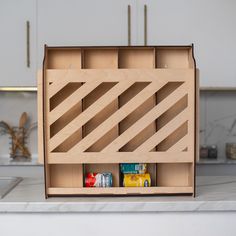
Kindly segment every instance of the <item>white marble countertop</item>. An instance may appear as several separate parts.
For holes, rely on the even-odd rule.
[[[7,212],[90,212],[172,212],[215,211],[236,211],[236,176],[226,176],[222,177],[218,176],[213,176],[209,177],[197,177],[197,194],[196,198],[189,196],[168,197],[160,196],[132,197],[86,197],[50,198],[46,200],[44,197],[44,187],[42,179],[25,178],[19,185],[0,201],[0,213]]]

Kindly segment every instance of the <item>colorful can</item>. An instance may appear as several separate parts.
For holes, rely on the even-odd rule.
[[[124,164],[120,164],[120,167],[121,173],[126,174],[145,174],[147,171],[147,164],[137,163],[122,163]]]
[[[208,158],[211,159],[217,159],[217,146],[215,145],[211,145],[208,150]]]
[[[123,185],[125,187],[150,187],[151,185],[151,178],[149,173],[145,173],[147,174],[124,174]]]
[[[234,160],[236,160],[236,143],[226,143],[226,154],[227,158]]]
[[[112,187],[112,174],[108,172],[109,173],[87,173],[85,179],[85,186],[88,187]]]

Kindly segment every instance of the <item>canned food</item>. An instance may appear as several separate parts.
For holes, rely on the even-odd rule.
[[[217,159],[217,146],[215,145],[213,145],[209,147],[208,152],[208,158],[211,159]]]
[[[226,143],[226,154],[227,158],[231,159],[236,160],[236,143]]]
[[[122,163],[124,164],[120,164],[120,168],[122,173],[125,174],[145,174],[147,170],[147,164],[135,163]]]
[[[123,185],[125,187],[150,187],[151,185],[151,179],[150,174],[146,173],[147,174],[124,174]]]
[[[204,159],[208,158],[208,147],[204,145],[205,146],[201,146],[200,149],[200,158]]]
[[[112,187],[112,174],[108,172],[109,173],[87,173],[85,179],[85,186],[88,187]]]

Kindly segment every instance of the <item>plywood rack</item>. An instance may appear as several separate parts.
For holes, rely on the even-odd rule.
[[[45,54],[42,78],[38,83],[39,109],[39,155],[43,156],[44,160],[46,196],[75,195],[118,195],[181,194],[187,194],[194,195],[195,189],[196,129],[196,67],[193,55],[193,45],[188,46],[140,46],[119,47],[51,47],[45,46]],[[152,182],[152,187],[130,188],[122,187],[119,167],[119,163],[147,163]],[[113,188],[84,188],[84,174],[88,172],[111,172],[113,176]]]

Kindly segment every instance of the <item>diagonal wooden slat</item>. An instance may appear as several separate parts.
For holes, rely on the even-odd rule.
[[[180,152],[184,150],[187,146],[188,141],[189,137],[190,136],[186,135],[183,137],[177,142],[166,151],[169,152]]]
[[[78,152],[83,152],[97,141],[105,134],[122,120],[133,111],[136,109],[149,98],[155,94],[160,88],[164,86],[167,82],[152,82],[147,86],[139,93],[135,96],[122,107],[107,119],[88,135],[84,138],[76,145],[69,151],[69,153]]]
[[[51,151],[53,150],[68,138],[75,132],[79,129],[92,118],[114,100],[134,83],[133,81],[123,81],[117,84],[101,97],[94,103],[78,116],[68,124],[61,130],[56,134],[49,140],[49,150]]]
[[[46,78],[48,78],[47,81],[48,83],[52,83],[48,88],[48,95],[49,99],[55,95],[58,92],[62,89],[69,83],[71,82],[71,81],[67,79],[68,73],[69,75],[69,70],[60,70],[61,72],[55,76],[54,75],[54,80],[52,80],[49,78],[53,76],[52,74],[51,76],[47,69],[46,74]]]
[[[69,82],[67,81],[59,81],[61,82],[56,82],[52,84],[49,86],[48,87],[48,94],[49,98],[53,97],[54,95],[66,86]]]
[[[91,92],[99,85],[103,82],[100,81],[98,82],[88,82],[83,85],[80,87],[75,91],[61,103],[56,107],[49,113],[49,124],[51,125],[53,123],[64,114],[79,102],[87,95]]]
[[[146,114],[136,122],[123,133],[112,142],[106,147],[101,151],[104,152],[115,152],[117,151],[126,144],[133,138],[137,135],[146,127],[151,123],[156,120],[159,116],[165,112],[179,100],[184,96],[187,94],[187,87],[186,83],[184,83],[174,91],[166,98],[162,101]]]
[[[163,127],[152,136],[136,149],[135,148],[134,152],[148,152],[151,150],[167,137],[183,124],[188,120],[189,113],[189,109],[187,108],[186,108]]]

